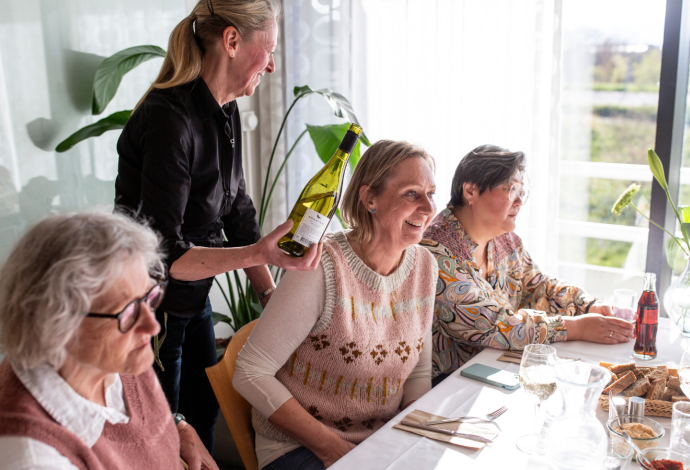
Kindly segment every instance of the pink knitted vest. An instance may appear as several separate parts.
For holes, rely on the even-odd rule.
[[[77,436],[57,423],[34,398],[17,377],[7,359],[0,366],[0,436],[21,436],[35,439],[53,447],[68,459],[80,470],[153,469],[182,469],[179,453],[179,437],[164,395],[152,368],[138,376],[121,376],[125,401],[130,418],[128,423],[113,425],[107,422],[98,441],[90,448]]]
[[[361,442],[397,414],[402,398],[402,385],[418,362],[424,339],[432,321],[435,287],[438,271],[433,257],[428,250],[416,245],[408,247],[398,270],[389,276],[380,276],[365,265],[351,248],[343,231],[325,237],[321,262],[325,273],[326,297],[323,313],[305,341],[298,347],[285,365],[277,372],[276,377],[308,412],[344,439],[355,444]],[[293,442],[254,409],[253,424],[257,433],[275,440]]]

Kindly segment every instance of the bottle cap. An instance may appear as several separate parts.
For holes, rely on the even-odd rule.
[[[640,397],[630,397],[628,405],[628,414],[633,416],[644,417],[645,407],[645,399]]]
[[[352,124],[346,133],[344,137],[339,146],[339,150],[343,151],[344,153],[351,154],[360,137],[360,134],[362,130],[358,125]]]

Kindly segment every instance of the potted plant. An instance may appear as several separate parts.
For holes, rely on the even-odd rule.
[[[669,266],[676,271],[679,266],[684,264],[684,268],[679,276],[665,292],[662,305],[669,316],[679,327],[683,335],[690,336],[690,207],[676,207],[670,196],[664,170],[660,160],[654,150],[648,149],[648,163],[653,176],[665,192],[669,202],[679,222],[681,233],[680,237],[674,235],[650,219],[633,204],[633,200],[640,188],[638,184],[631,184],[615,203],[611,211],[619,216],[623,209],[630,205],[653,224],[667,233],[670,237],[666,245],[666,255]]]
[[[279,141],[290,113],[300,100],[311,95],[324,97],[336,116],[353,123],[359,123],[352,106],[344,96],[329,89],[314,90],[306,85],[294,88],[294,100],[286,112],[274,144],[266,173],[260,205],[258,209],[259,224],[262,229],[272,195],[277,183],[299,142],[308,133],[321,160],[326,163],[336,150],[350,125],[346,122],[341,124],[318,126],[305,124],[305,128],[286,154],[274,178],[270,182],[270,175]],[[92,114],[97,115],[102,113],[115,95],[124,75],[142,63],[154,58],[165,57],[166,51],[156,46],[147,45],[131,47],[118,52],[107,58],[100,64],[95,74],[93,88]],[[236,331],[259,316],[263,310],[257,295],[247,279],[243,280],[237,271],[224,274],[228,287],[223,286],[218,277],[214,278],[230,311],[230,317],[214,311],[214,323],[221,321],[227,323]],[[86,139],[99,136],[108,131],[123,129],[130,117],[133,110],[125,110],[115,112],[100,120],[78,130],[56,146],[56,152],[64,152]],[[360,145],[358,141],[350,157],[350,165],[353,170],[360,157]],[[359,141],[367,145],[371,144],[363,133]],[[272,272],[277,281],[279,274],[278,268],[272,268]],[[154,340],[154,348],[159,347],[158,342]],[[339,211],[335,213],[341,221]]]

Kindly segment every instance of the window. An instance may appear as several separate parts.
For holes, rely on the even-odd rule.
[[[641,184],[642,189],[635,203],[649,216],[652,176],[647,165],[647,148],[654,148],[665,9],[665,2],[661,0],[637,1],[608,0],[600,1],[564,0],[563,5],[563,53],[560,188],[558,234],[559,239],[558,276],[584,288],[600,299],[611,298],[614,289],[624,287],[640,291],[646,261],[648,221],[631,208],[627,208],[619,217],[610,212],[618,196],[633,182]]]

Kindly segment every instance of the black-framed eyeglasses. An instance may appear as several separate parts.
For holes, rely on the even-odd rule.
[[[164,296],[168,281],[158,281],[145,296],[140,299],[136,299],[129,302],[121,312],[112,314],[96,313],[87,313],[87,317],[105,318],[118,319],[118,328],[121,333],[126,333],[135,325],[139,317],[141,310],[141,303],[145,303],[154,311],[160,306]]]

